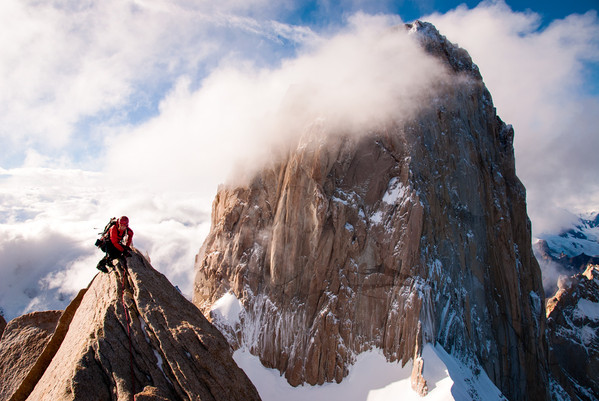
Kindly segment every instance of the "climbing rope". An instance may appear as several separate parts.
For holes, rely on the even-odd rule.
[[[127,332],[129,343],[130,374],[131,376],[132,387],[131,400],[135,401],[135,380],[133,363],[132,340],[130,326],[131,321],[130,317],[125,301],[125,286],[128,273],[127,263],[125,258],[122,259],[123,272],[122,277],[122,303],[125,314]]]

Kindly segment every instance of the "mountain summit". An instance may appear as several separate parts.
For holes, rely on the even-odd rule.
[[[10,320],[0,342],[0,400],[134,400],[257,400],[261,399],[254,386],[232,358],[229,346],[221,333],[206,320],[199,310],[180,294],[163,275],[156,271],[141,254],[135,252],[127,261],[127,271],[119,265],[108,274],[99,273],[86,290],[82,290],[64,311],[38,312]]]
[[[453,80],[420,109],[416,118],[380,124],[380,129],[358,136],[330,131],[315,122],[288,156],[257,174],[248,185],[221,186],[213,204],[212,228],[196,259],[194,303],[207,314],[220,298],[232,293],[243,305],[239,321],[222,328],[233,347],[246,347],[268,367],[279,369],[292,385],[342,381],[358,354],[373,347],[382,349],[388,360],[413,364],[412,383],[414,390],[426,395],[427,385],[421,355],[426,343],[436,344],[472,368],[487,375],[508,400],[544,400],[550,398],[546,348],[544,294],[539,266],[532,253],[530,224],[526,211],[525,189],[515,173],[513,129],[497,116],[491,97],[468,53],[445,39],[431,24],[418,22],[394,31],[393,35],[410,35],[429,53],[440,60]]]

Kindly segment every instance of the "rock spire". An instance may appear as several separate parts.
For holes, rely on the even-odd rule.
[[[509,400],[543,400],[548,398],[544,298],[540,270],[532,251],[524,188],[516,175],[512,139],[515,131],[498,117],[480,73],[466,51],[448,42],[431,24],[417,22],[396,33],[412,35],[428,52],[441,60],[455,80],[419,112],[417,119],[401,123],[391,123],[360,137],[324,131],[315,123],[285,160],[266,168],[246,185],[221,187],[213,203],[211,230],[197,257],[194,303],[208,315],[213,303],[230,292],[244,305],[240,323],[225,330],[233,347],[247,346],[268,367],[278,368],[292,385],[342,381],[357,354],[374,346],[382,349],[389,360],[404,363],[418,358],[425,342],[437,343],[456,357],[483,369]],[[413,386],[422,393],[427,393],[419,364],[414,363]]]

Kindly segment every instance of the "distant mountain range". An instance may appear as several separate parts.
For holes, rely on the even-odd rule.
[[[546,233],[539,236],[538,241],[534,243],[533,250],[543,272],[543,283],[546,297],[553,296],[558,288],[558,282],[561,276],[567,277],[584,272],[589,264],[599,264],[599,212],[591,214],[578,216],[569,227],[565,227],[559,233]]]
[[[589,257],[594,257],[599,261],[599,213],[595,213],[587,217],[581,216],[569,227],[556,234],[544,234],[539,237],[538,248],[554,260],[565,265],[577,268],[577,263],[582,261],[586,263]]]

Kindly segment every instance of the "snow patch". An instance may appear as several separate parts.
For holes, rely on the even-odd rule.
[[[381,224],[383,220],[383,215],[382,211],[376,211],[370,218],[370,222],[373,224]]]
[[[333,196],[332,199],[335,202],[341,203],[347,206],[349,205],[349,202],[345,200],[335,196]]]
[[[441,261],[438,258],[429,264],[429,276],[434,276],[434,275],[438,276],[441,274],[443,265]]]
[[[146,341],[149,345],[150,343],[150,339],[148,333],[147,335],[146,326],[147,326],[144,320],[140,318],[139,321],[140,321],[140,325]]]
[[[402,368],[400,363],[388,362],[380,349],[375,349],[362,353],[356,357],[356,362],[350,369],[348,376],[340,383],[328,383],[316,386],[304,385],[292,388],[277,370],[264,367],[256,356],[251,355],[246,348],[238,349],[233,356],[237,364],[244,370],[256,387],[263,401],[277,401],[283,399],[287,401],[328,401],[333,400],[356,401],[424,401],[459,400],[506,400],[482,370],[475,372],[446,353],[440,345],[426,344],[421,357],[424,361],[423,375],[428,385],[429,393],[424,397],[419,396],[411,387],[411,375],[413,363],[409,362]]]
[[[542,313],[542,308],[541,310],[542,302],[540,296],[536,292],[532,291],[529,294],[530,301],[534,320],[535,330],[540,337],[541,324],[539,320]]]
[[[595,322],[599,321],[599,303],[591,301],[587,299],[581,298],[578,302],[576,308],[573,313],[576,318],[580,318],[582,319],[586,318]]]
[[[596,337],[596,333],[594,328],[587,325],[586,325],[581,328],[580,337],[583,344],[587,346],[587,347],[591,345],[593,341],[595,341]]]
[[[241,303],[232,292],[227,292],[213,304],[211,311],[214,317],[222,322],[227,324],[232,327],[240,323],[240,312],[244,309]]]
[[[155,349],[153,349],[153,352],[157,360],[157,366],[162,373],[166,380],[172,385],[174,385],[173,384],[169,378],[165,373],[163,367],[163,360],[159,352]]]
[[[390,205],[397,203],[404,198],[407,192],[407,187],[405,187],[398,177],[394,177],[388,182],[387,190],[384,195],[382,201]]]
[[[163,365],[163,360],[160,354],[157,350],[153,349],[153,352],[157,360],[157,365],[160,371],[164,374]]]

